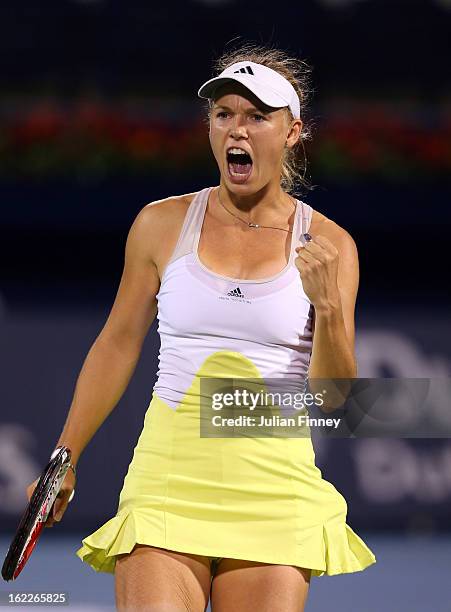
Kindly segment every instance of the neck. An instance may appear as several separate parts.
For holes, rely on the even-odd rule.
[[[219,188],[221,201],[230,208],[236,209],[238,212],[249,213],[253,210],[265,210],[271,213],[278,213],[282,214],[287,211],[292,211],[293,207],[293,199],[285,192],[284,192],[279,184],[274,185],[269,183],[255,193],[242,195],[235,193],[229,190],[225,184],[221,181]],[[251,213],[250,217],[254,216]]]

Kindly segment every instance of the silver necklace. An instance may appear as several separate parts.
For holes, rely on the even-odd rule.
[[[221,206],[230,214],[251,228],[264,228],[275,229],[287,232],[288,233],[292,233],[292,230],[271,226],[267,226],[254,223],[245,220],[240,217],[228,209],[222,202],[220,197],[219,188],[217,192],[218,196],[218,199]]]

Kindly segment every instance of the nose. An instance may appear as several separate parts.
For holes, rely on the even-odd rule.
[[[244,118],[241,118],[238,112],[234,117],[230,130],[230,136],[236,139],[247,138],[247,133],[246,128],[244,124]]]

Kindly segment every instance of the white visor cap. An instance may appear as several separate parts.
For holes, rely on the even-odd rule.
[[[299,98],[294,88],[288,80],[276,71],[261,64],[252,62],[242,61],[234,64],[228,67],[216,77],[205,82],[198,91],[198,97],[210,99],[213,98],[215,90],[224,83],[231,81],[235,81],[240,83],[249,90],[262,102],[268,106],[274,108],[289,107],[294,118],[300,119],[300,103]]]

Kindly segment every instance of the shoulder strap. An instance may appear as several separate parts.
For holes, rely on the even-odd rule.
[[[204,210],[208,195],[211,188],[205,188],[197,193],[191,202],[186,213],[184,221],[175,248],[167,265],[193,251],[197,234],[200,226],[203,222]]]
[[[305,245],[305,240],[303,234],[308,233],[310,228],[313,210],[311,206],[304,202],[298,199],[299,209],[299,217],[297,229],[297,234],[295,237],[295,243],[294,248],[301,245]]]

